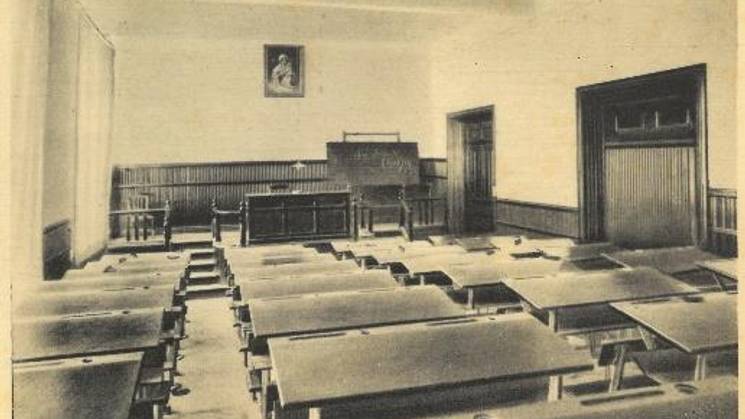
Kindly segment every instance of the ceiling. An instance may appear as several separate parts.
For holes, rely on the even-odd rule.
[[[522,20],[535,14],[536,0],[79,0],[88,13],[104,33],[111,38],[153,37],[213,39],[306,39],[357,40],[391,42],[432,42],[477,20],[498,18],[498,22],[506,27],[516,20]]]

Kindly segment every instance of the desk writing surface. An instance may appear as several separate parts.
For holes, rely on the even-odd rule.
[[[726,277],[733,280],[737,281],[737,259],[714,259],[696,263],[700,267]]]
[[[163,311],[156,309],[147,309],[143,310],[122,310],[62,316],[43,316],[14,319],[12,324],[13,362],[24,362],[36,360],[126,351],[141,351],[158,346],[163,328]]]
[[[450,268],[461,267],[472,267],[487,266],[494,263],[513,260],[510,255],[496,251],[492,253],[476,253],[454,254],[439,254],[416,257],[401,258],[400,262],[404,264],[410,273],[420,273],[440,271],[445,272]]]
[[[619,301],[672,296],[699,293],[697,289],[652,268],[643,267],[632,269],[614,270],[568,275],[559,275],[548,278],[512,279],[504,280],[504,284],[533,306],[539,309],[547,309],[609,303]]]
[[[506,261],[494,258],[488,264],[456,265],[444,267],[444,273],[450,277],[457,286],[465,288],[497,285],[510,278],[528,278],[548,276],[561,272],[578,272],[582,269],[569,262],[545,259],[541,258]]]
[[[239,266],[231,267],[231,272],[235,275],[235,279],[239,281],[248,280],[281,279],[314,274],[331,273],[338,273],[361,272],[361,268],[352,260],[336,261],[332,260],[327,262],[304,263],[246,268]]]
[[[333,274],[298,277],[288,281],[263,280],[243,281],[239,283],[241,298],[245,301],[250,299],[276,297],[304,294],[312,294],[339,291],[350,291],[368,289],[389,288],[399,286],[396,281],[387,271],[378,270],[349,274]]]
[[[178,285],[179,279],[178,275],[156,274],[109,276],[101,273],[99,276],[73,279],[64,278],[56,281],[46,281],[33,287],[34,292],[46,293],[47,292],[75,292],[89,290],[99,290],[99,291],[120,289],[133,287],[138,288],[156,286],[170,286],[174,288]]]
[[[443,261],[451,258],[471,256],[476,255],[483,255],[486,253],[469,253],[459,247],[452,246],[434,247],[425,251],[420,250],[403,252],[396,250],[385,252],[372,252],[371,254],[379,264],[398,263],[402,263],[406,264],[407,261],[414,261],[424,259],[436,260]]]
[[[231,256],[228,262],[232,268],[253,268],[270,267],[291,264],[320,263],[337,261],[332,255],[317,254],[306,254],[284,255],[268,256],[246,257],[239,257]]]
[[[400,237],[395,237],[393,238],[377,238],[374,240],[361,240],[357,241],[347,240],[334,240],[330,242],[330,244],[335,252],[354,251],[354,250],[363,251],[375,248],[396,248],[405,242]]]
[[[718,292],[703,294],[686,298],[672,298],[664,300],[659,300],[636,302],[614,303],[612,306],[638,323],[654,332],[686,352],[695,354],[720,350],[737,348],[738,342],[737,317],[737,294]]]
[[[478,317],[368,329],[363,333],[359,330],[348,330],[341,336],[314,337],[309,336],[269,339],[269,346],[282,406],[318,406],[329,402],[349,400],[360,397],[426,389],[436,386],[460,386],[464,384],[494,380],[563,374],[592,369],[593,362],[587,353],[574,350],[569,344],[535,319],[524,314]]]
[[[558,401],[526,404],[513,407],[482,410],[472,410],[450,414],[426,416],[427,419],[600,419],[671,419],[675,418],[696,419],[734,419],[738,418],[737,378],[732,376],[706,379],[701,381],[680,383],[616,391],[612,394],[605,393],[573,398],[567,398]],[[680,391],[680,388],[695,388],[694,392]]]
[[[720,257],[692,246],[680,247],[654,249],[650,249],[630,250],[610,253],[606,253],[605,256],[614,261],[629,267],[635,267],[646,266],[655,268],[668,274],[674,274],[698,269],[697,262],[721,258]]]
[[[318,254],[316,250],[312,248],[307,248],[297,244],[277,244],[275,245],[259,245],[247,247],[224,247],[224,253],[227,258],[244,258],[267,257],[306,255],[313,254]]]
[[[171,308],[174,304],[174,287],[166,285],[147,289],[140,288],[111,291],[52,292],[29,295],[13,304],[13,313],[14,317],[37,316],[50,316],[102,311],[147,308]]]
[[[185,273],[186,265],[160,265],[138,264],[119,264],[117,265],[106,265],[100,268],[70,270],[65,273],[64,278],[68,279],[75,278],[84,278],[95,277],[103,275],[110,276],[140,275],[157,273],[178,275]]]
[[[464,309],[452,302],[448,296],[436,286],[422,286],[418,287],[401,287],[369,290],[338,292],[277,298],[254,299],[248,300],[255,337],[265,337],[326,331],[369,326],[448,318],[466,315]]]
[[[547,257],[555,257],[570,261],[601,258],[605,254],[618,252],[622,250],[615,245],[608,243],[591,243],[587,244],[584,244],[568,246],[546,247],[539,247]]]
[[[134,394],[141,366],[142,351],[123,354],[93,356],[13,365],[13,406],[15,418],[22,419],[99,419],[104,417],[115,419],[127,419]]]

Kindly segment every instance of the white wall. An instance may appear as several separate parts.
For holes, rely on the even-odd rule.
[[[10,206],[11,221],[9,234],[12,239],[11,252],[13,260],[10,272],[15,291],[42,277],[42,208],[41,204],[42,188],[42,163],[46,101],[49,25],[49,9],[48,0],[29,0],[13,3],[12,16],[12,48],[11,91],[12,95],[11,120],[11,151]]]
[[[736,20],[735,1],[629,0],[554,2],[541,0],[536,3],[536,17],[511,29],[496,24],[476,25],[467,28],[432,48],[432,86],[435,115],[433,123],[434,137],[440,139],[435,154],[445,155],[445,113],[490,104],[495,104],[496,122],[496,192],[497,197],[571,206],[577,206],[576,111],[575,89],[580,86],[705,62],[708,69],[709,176],[712,187],[735,187],[735,104]]]
[[[409,44],[318,39],[306,39],[302,36],[295,39],[276,39],[256,40],[231,38],[203,39],[153,37],[147,38],[117,39],[115,125],[112,155],[114,163],[150,163],[325,158],[325,142],[340,139],[342,131],[385,131],[400,130],[405,138],[420,142],[420,155],[432,154],[430,81],[428,55],[425,49]],[[265,98],[263,87],[263,47],[265,43],[301,44],[305,46],[305,98]]]

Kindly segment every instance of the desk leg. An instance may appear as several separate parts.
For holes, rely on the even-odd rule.
[[[614,360],[612,366],[612,372],[609,387],[609,392],[617,391],[619,389],[623,376],[624,368],[626,359],[627,347],[625,344],[620,344],[615,347],[615,355]]]
[[[551,331],[556,332],[558,331],[558,310],[553,309],[555,310],[549,310],[548,313],[548,326]]]
[[[563,376],[560,375],[556,376],[550,376],[549,380],[548,397],[549,402],[553,401],[557,401],[562,398],[563,388]]]
[[[468,308],[473,309],[475,308],[474,293],[474,289],[472,288],[468,288],[467,291],[467,304]]]
[[[270,377],[269,371],[264,368],[261,372],[261,384],[260,407],[260,419],[268,419],[269,414],[268,397],[268,388]]]
[[[697,355],[694,376],[694,381],[702,380],[706,378],[707,370],[707,360],[705,354],[700,354],[702,355]]]
[[[321,408],[309,408],[308,417],[308,419],[321,419]]]

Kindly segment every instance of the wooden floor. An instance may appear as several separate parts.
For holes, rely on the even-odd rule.
[[[222,418],[259,419],[258,405],[251,401],[246,388],[243,356],[238,352],[239,342],[234,332],[232,314],[228,309],[228,299],[219,297],[188,300],[187,333],[189,337],[182,342],[182,352],[185,358],[178,364],[182,376],[177,377],[177,382],[182,384],[185,395],[171,397],[172,414],[165,418]]]

